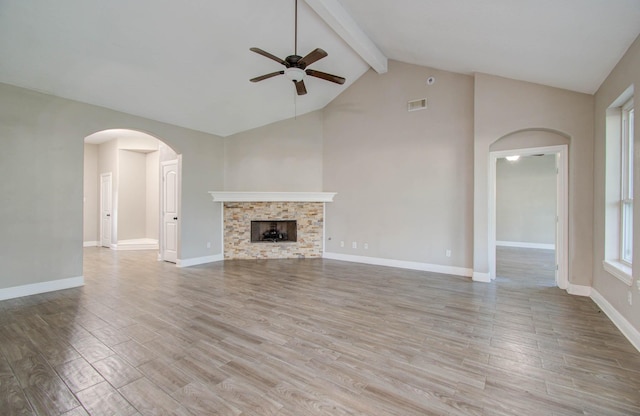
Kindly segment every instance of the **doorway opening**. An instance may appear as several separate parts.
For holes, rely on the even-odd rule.
[[[110,129],[95,133],[85,138],[84,153],[84,247],[104,247],[114,250],[154,250],[158,252],[158,259],[176,263],[179,256],[179,226],[180,156],[169,146],[154,136],[137,131],[125,129]],[[172,208],[170,216],[164,215],[168,205]],[[168,175],[165,165],[173,167]]]
[[[489,257],[489,266],[491,279],[498,277],[516,277],[522,279],[530,279],[533,284],[557,286],[565,290],[568,286],[568,188],[567,184],[568,172],[568,149],[566,145],[490,152]]]

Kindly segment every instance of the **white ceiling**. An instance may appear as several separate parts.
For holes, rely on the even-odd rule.
[[[365,61],[304,2],[300,0],[298,54],[303,55],[320,46],[330,54],[310,67],[348,78],[343,86],[312,78],[305,79],[309,94],[296,98],[293,85],[283,76],[251,84],[249,78],[283,69],[279,64],[249,51],[256,46],[283,58],[293,52],[294,0],[191,0],[187,2],[164,0],[0,0],[0,82],[11,84],[223,136],[322,108],[370,68]],[[640,0],[322,0],[318,2],[341,5],[378,48],[391,59],[463,73],[484,72],[593,94],[640,31]]]

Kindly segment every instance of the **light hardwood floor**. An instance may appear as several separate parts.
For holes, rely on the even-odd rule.
[[[492,284],[473,283],[468,278],[324,260],[229,261],[183,269],[155,260],[155,252],[132,252],[90,248],[85,251],[85,287],[0,302],[0,415],[58,414],[239,415],[624,415],[640,414],[640,355],[590,299],[566,295],[565,291],[525,279],[502,277]]]
[[[539,249],[498,246],[496,250],[496,273],[497,277],[503,277],[516,280],[525,281],[530,285],[535,284],[546,286],[555,286],[555,251],[548,249]]]

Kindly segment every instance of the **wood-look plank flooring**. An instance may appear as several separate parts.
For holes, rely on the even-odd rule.
[[[183,269],[155,260],[155,252],[130,252],[85,248],[85,287],[0,302],[0,415],[281,415],[627,415],[640,414],[640,355],[589,298],[577,297],[535,280],[501,277],[493,284],[476,283],[461,277],[317,259],[297,260],[228,261]]]
[[[555,250],[551,249],[539,249],[515,247],[498,246],[496,249],[496,273],[497,277],[504,277],[516,280],[521,280],[526,281],[530,284],[536,282],[541,285],[555,285]]]

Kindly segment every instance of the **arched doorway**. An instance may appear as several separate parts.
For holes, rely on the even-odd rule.
[[[179,220],[180,156],[172,148],[156,137],[143,132],[126,129],[110,129],[94,133],[85,138],[84,167],[84,246],[106,247],[115,250],[154,250],[158,252],[158,259],[176,263],[179,249]],[[171,209],[170,215],[166,215],[167,203]],[[163,176],[171,176],[169,181],[163,180]]]
[[[551,223],[547,220],[553,234],[552,244],[555,256],[551,265],[555,268],[554,279],[554,284],[563,289],[568,288],[568,167],[569,137],[563,133],[544,129],[529,129],[511,133],[494,142],[490,147],[489,178],[489,221],[488,228],[489,272],[491,279],[495,279],[497,275],[496,254],[497,244],[499,240],[497,235],[499,219],[498,214],[497,185],[499,161],[504,163],[504,158],[509,157],[533,158],[541,156],[550,157],[553,164],[552,182],[550,187],[555,194],[548,198],[548,202],[553,200],[552,204]],[[535,215],[534,204],[536,196],[529,196],[530,201],[525,201],[524,205],[529,205],[529,215]],[[530,250],[536,250],[536,243],[527,245]]]

